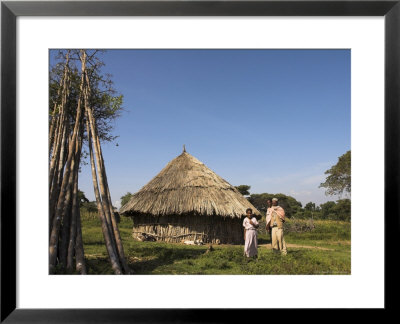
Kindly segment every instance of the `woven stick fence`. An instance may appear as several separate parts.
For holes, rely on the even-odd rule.
[[[172,242],[176,243],[181,242],[183,238],[191,240],[201,239],[205,243],[243,244],[243,232],[242,221],[238,218],[234,219],[228,218],[208,216],[194,215],[173,215],[156,217],[148,215],[132,216],[134,223],[132,234],[135,238],[135,234],[144,234],[155,237],[158,241]]]

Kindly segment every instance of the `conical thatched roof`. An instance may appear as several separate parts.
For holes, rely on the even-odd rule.
[[[238,190],[212,171],[204,164],[184,150],[183,153],[168,163],[166,167],[146,185],[139,191],[133,195],[128,203],[121,207],[120,213],[131,214],[139,213],[157,215],[179,215],[191,213],[210,216],[215,215],[234,218],[244,216],[247,208],[252,208],[254,214],[260,216],[259,212]]]

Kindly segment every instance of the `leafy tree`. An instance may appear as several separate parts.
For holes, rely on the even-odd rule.
[[[315,211],[316,208],[315,203],[309,202],[304,206],[304,208],[305,210],[310,211]]]
[[[334,209],[336,205],[337,204],[333,201],[329,201],[320,205],[321,209],[321,218],[326,219],[328,219],[334,217],[335,214]]]
[[[333,209],[334,212],[337,220],[348,221],[352,220],[351,219],[351,200],[349,199],[339,199],[341,200],[337,200],[336,204]]]
[[[267,199],[271,199],[274,197],[278,198],[278,205],[285,209],[285,213],[288,218],[298,215],[302,214],[302,204],[294,198],[280,193],[276,194],[263,193],[261,194],[251,194],[248,200],[261,212],[265,213],[267,209]]]
[[[98,213],[98,209],[97,206],[96,201],[88,201],[83,203],[82,202],[81,209],[89,213],[90,216],[93,213]]]
[[[121,206],[123,206],[129,201],[133,194],[129,192],[128,191],[125,195],[120,198],[121,200]]]
[[[326,195],[341,195],[345,192],[350,194],[351,190],[351,152],[350,150],[338,158],[337,164],[333,166],[324,173],[328,175],[325,182],[321,183],[319,187],[326,188]]]
[[[333,201],[329,201],[325,203],[320,205],[321,209],[321,218],[324,219],[339,220],[346,221],[350,221],[351,219],[351,200],[349,199],[340,199],[335,202]]]
[[[308,202],[304,207],[304,213],[301,215],[298,216],[303,216],[298,218],[318,218],[319,215],[316,215],[315,212],[316,208],[315,203],[311,202]]]
[[[80,207],[82,207],[84,203],[88,203],[89,201],[86,197],[83,191],[79,190],[78,191],[78,199],[80,203]]]
[[[240,185],[235,187],[239,192],[244,196],[250,195],[249,189],[250,191],[251,186],[247,185]]]

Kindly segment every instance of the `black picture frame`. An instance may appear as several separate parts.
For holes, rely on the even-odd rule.
[[[1,322],[10,323],[90,323],[171,322],[224,322],[235,316],[240,310],[217,309],[212,311],[182,309],[178,310],[164,309],[78,309],[16,309],[16,302],[16,121],[16,17],[21,16],[385,16],[385,174],[384,178],[385,184],[385,309],[390,310],[395,308],[395,298],[390,298],[399,282],[395,267],[391,265],[398,252],[393,241],[399,234],[399,216],[400,206],[399,181],[400,177],[399,168],[400,144],[399,139],[400,117],[400,0],[360,1],[355,0],[343,1],[328,0],[296,1],[259,0],[259,1],[77,1],[1,1],[1,243]],[[261,309],[252,314],[256,316],[267,316]],[[366,197],[366,204],[375,194],[371,190],[371,197]],[[383,207],[376,209],[383,212]]]

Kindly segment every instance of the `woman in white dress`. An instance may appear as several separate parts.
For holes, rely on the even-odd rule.
[[[246,210],[246,217],[243,222],[244,232],[244,238],[245,242],[244,249],[244,253],[248,258],[253,257],[257,258],[258,252],[257,247],[258,249],[257,242],[257,229],[259,226],[257,219],[253,216],[251,207]]]

